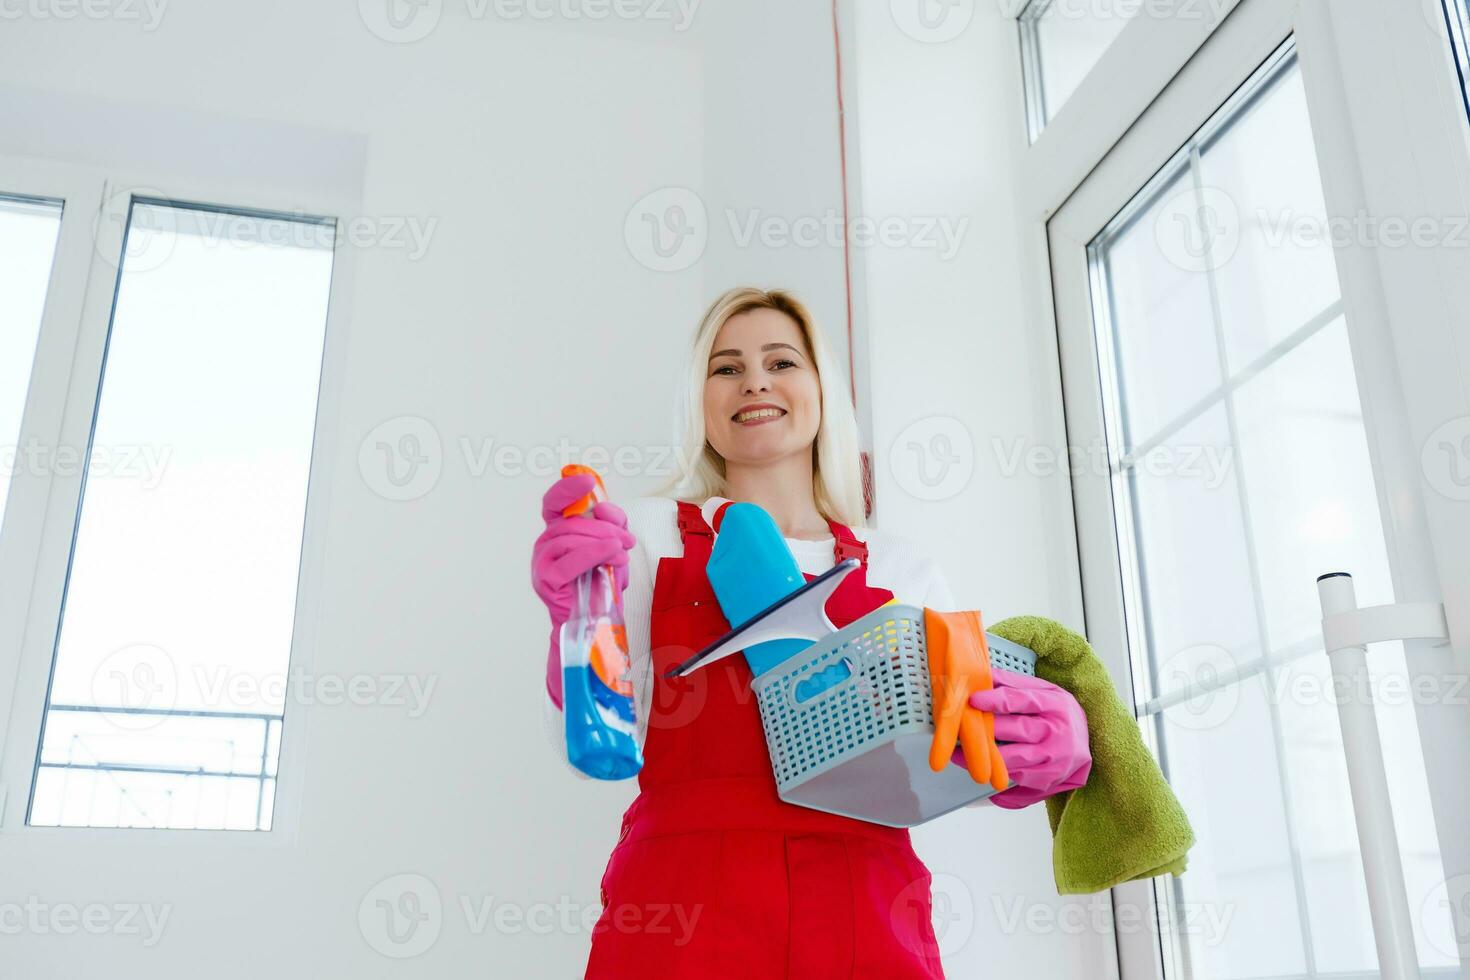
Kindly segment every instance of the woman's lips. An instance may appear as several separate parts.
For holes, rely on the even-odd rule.
[[[768,416],[735,423],[743,427],[752,427],[767,423],[776,422],[788,417],[784,414],[776,416]]]

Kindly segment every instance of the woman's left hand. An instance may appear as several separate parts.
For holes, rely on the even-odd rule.
[[[1060,792],[1085,785],[1091,766],[1086,715],[1072,693],[1043,679],[999,668],[992,668],[993,689],[972,693],[968,706],[994,714],[994,734],[1013,786],[988,798],[1002,808],[1019,809]],[[963,750],[956,747],[954,762],[964,765]]]

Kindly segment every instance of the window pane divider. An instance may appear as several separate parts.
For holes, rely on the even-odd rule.
[[[1138,460],[1169,439],[1223,399],[1228,397],[1260,373],[1310,338],[1318,331],[1343,315],[1344,310],[1342,301],[1339,297],[1308,321],[1199,400],[1134,449],[1121,455],[1118,461],[1118,470],[1126,470],[1135,466]]]
[[[1251,504],[1234,402],[1234,392],[1261,369],[1264,357],[1256,360],[1257,371],[1230,378],[1222,305],[1213,254],[1213,238],[1205,237],[1206,249],[1211,258],[1205,262],[1205,274],[1220,371],[1227,378],[1221,398],[1231,445],[1234,449],[1232,470],[1238,499],[1258,641],[1263,652],[1270,649],[1266,609],[1259,584],[1264,581],[1255,538]],[[1310,977],[1318,973],[1298,829],[1298,820],[1290,791],[1289,766],[1279,708],[1273,698],[1266,698],[1277,762],[1277,780],[1285,822],[1284,830],[1290,861],[1305,970]],[[1201,214],[1205,206],[1200,144],[1196,142],[1190,149],[1190,174]],[[1243,87],[1255,98],[1278,79],[1279,64],[1294,62],[1294,58],[1282,58]],[[1321,314],[1291,336],[1305,335],[1322,318]],[[1285,341],[1273,352],[1278,359],[1288,348]],[[1264,662],[1268,680],[1272,677],[1268,661]],[[1294,50],[1294,37],[1284,48]],[[1334,306],[1342,306],[1340,296]]]
[[[1323,646],[1318,637],[1311,637],[1287,646],[1278,651],[1253,658],[1244,664],[1238,664],[1219,673],[1214,680],[1193,682],[1152,698],[1138,706],[1136,713],[1140,719],[1160,713],[1181,703],[1219,691],[1243,682],[1266,671],[1268,667],[1286,666],[1315,652],[1323,652]]]

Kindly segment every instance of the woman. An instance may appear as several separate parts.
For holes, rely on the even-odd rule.
[[[603,911],[593,935],[588,978],[816,977],[939,978],[942,973],[931,921],[929,873],[914,853],[908,832],[792,805],[778,799],[745,659],[729,656],[684,678],[666,679],[665,671],[729,630],[703,570],[724,506],[733,500],[757,503],[774,518],[808,579],[849,555],[862,559],[827,604],[828,617],[839,628],[891,599],[938,609],[954,608],[936,564],[905,539],[865,527],[854,413],[824,337],[803,305],[787,292],[740,288],[718,297],[701,322],[691,352],[686,443],[687,470],[654,496],[631,501],[626,512],[610,501],[596,505],[593,520],[561,517],[562,508],[590,490],[591,477],[565,477],[542,500],[546,526],[533,551],[533,584],[552,616],[547,668],[548,703],[558,712],[562,701],[557,632],[568,615],[576,576],[602,563],[613,563],[625,597],[633,685],[644,758],[639,795],[624,815],[621,834],[602,880]],[[1015,786],[989,799],[1014,809],[1084,783],[1090,767],[1084,715],[1070,694],[1044,681],[996,670],[996,689],[973,695],[971,706],[995,713],[995,734]],[[553,737],[562,740],[560,714],[551,715]]]

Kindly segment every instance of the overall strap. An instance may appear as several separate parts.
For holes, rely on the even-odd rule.
[[[678,526],[686,558],[692,557],[698,559],[702,565],[707,563],[712,547],[714,534],[705,521],[698,506],[684,501],[676,501]]]
[[[735,501],[727,501],[719,506],[714,513],[712,525],[715,532],[717,534],[721,525],[724,513]],[[702,507],[700,511],[702,515]]]
[[[679,530],[686,557],[694,556],[707,562],[713,543],[714,533],[704,519],[700,506],[684,501],[677,501]],[[827,522],[834,539],[834,562],[840,562],[850,557],[858,558],[865,572],[868,564],[868,545],[856,538],[848,527],[829,518]],[[731,505],[728,501],[716,511],[715,522],[717,527],[726,508]]]
[[[834,547],[835,561],[839,563],[849,557],[855,557],[860,559],[862,569],[866,571],[868,563],[868,547],[866,543],[858,540],[849,528],[828,518],[827,522],[834,536]]]

